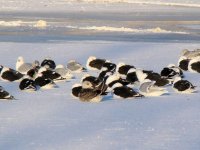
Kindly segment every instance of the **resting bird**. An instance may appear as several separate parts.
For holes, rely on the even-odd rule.
[[[86,67],[85,69],[81,64],[74,60],[72,60],[67,63],[67,68],[72,72],[79,73],[85,71],[86,71]]]
[[[193,84],[186,80],[182,80],[180,77],[176,77],[173,84],[173,89],[176,91],[174,92],[181,93],[189,94],[197,91],[196,90],[195,88],[196,88]]]
[[[55,69],[56,67],[55,61],[48,57],[46,58],[42,61],[41,66],[46,68],[49,69]]]
[[[141,94],[143,94],[145,96],[160,96],[164,94],[168,93],[168,92],[165,88],[156,86],[155,84],[154,86],[155,82],[156,81],[145,80],[140,86],[139,90]]]
[[[87,61],[86,66],[88,70],[95,70],[96,71],[97,70],[98,71],[99,69],[100,71],[106,61],[105,59],[95,58],[97,57],[91,56],[90,56]]]
[[[11,95],[5,90],[4,89],[1,85],[0,87],[0,99],[4,99],[11,100],[16,99]]]
[[[124,98],[122,99],[130,98],[139,97],[143,97],[143,95],[142,95],[131,88],[126,86],[123,86],[123,85],[119,83],[115,83],[112,88],[113,89],[112,92],[114,96],[114,97],[119,98]]]
[[[0,66],[0,79],[4,81],[9,81],[10,82],[17,81],[21,80],[21,79],[24,75],[19,72],[7,67],[5,67],[1,65]]]
[[[99,89],[94,88],[92,84],[90,82],[86,81],[85,80],[82,84],[82,88],[79,94],[78,95],[78,96],[80,100],[80,101],[87,102],[99,102],[101,101],[103,97],[102,95],[102,91]]]

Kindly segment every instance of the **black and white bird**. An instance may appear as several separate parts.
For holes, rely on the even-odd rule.
[[[191,59],[186,58],[188,57],[182,56],[181,56],[178,61],[178,68],[179,66],[182,70],[187,71],[188,71],[188,66]]]
[[[188,65],[188,69],[190,72],[199,73],[200,73],[200,56],[198,57],[196,57],[191,60]]]
[[[176,77],[173,84],[173,88],[175,92],[179,93],[183,93],[188,94],[196,92],[196,86],[195,86],[190,82],[187,80],[183,80],[179,77]]]
[[[34,64],[30,63],[25,63],[24,58],[21,56],[19,56],[16,63],[16,70],[21,73],[23,74],[27,74],[28,71],[34,68]]]
[[[15,99],[14,96],[10,95],[1,85],[0,87],[0,99],[4,99],[11,100]]]
[[[49,69],[55,69],[56,68],[56,64],[54,60],[53,60],[49,57],[46,58],[42,61],[41,66],[46,68]]]
[[[42,74],[38,73],[36,78],[35,79],[35,84],[41,88],[46,89],[58,88],[57,87],[57,85],[53,82],[54,81],[49,78],[45,78]]]
[[[140,93],[145,96],[160,96],[164,94],[167,94],[168,92],[165,88],[156,86],[155,83],[155,81],[151,81],[147,79],[148,80],[144,80],[143,84],[142,82],[139,88]]]
[[[109,76],[106,80],[106,82],[105,82],[108,87],[107,90],[108,92],[113,90],[112,89],[112,88],[114,84],[119,83],[123,85],[124,86],[126,86],[130,84],[130,83],[123,79],[121,77],[119,74],[115,73],[115,74]]]
[[[7,81],[11,82],[15,81],[19,81],[24,75],[17,71],[16,71],[13,69],[0,65],[0,79],[4,81]]]
[[[65,80],[60,74],[55,71],[48,69],[44,67],[41,67],[38,72],[40,75],[41,73],[43,77],[47,79],[49,78],[50,79],[54,81],[60,81]]]
[[[70,71],[74,73],[78,73],[86,71],[87,69],[81,65],[81,64],[74,60],[72,60],[67,63],[67,67]]]
[[[72,93],[71,93],[74,98],[78,98],[80,92],[82,88],[82,85],[78,83],[77,83],[73,85],[72,88]]]
[[[123,86],[123,85],[119,83],[115,83],[112,88],[112,91],[113,97],[118,98],[124,98],[122,99],[131,98],[138,97],[142,97],[144,96],[131,88],[127,86]]]
[[[37,85],[36,87],[35,81],[29,78],[25,78],[20,82],[19,86],[20,90],[25,91],[31,92],[32,91],[36,91],[37,89]]]
[[[72,79],[74,77],[70,70],[65,67],[64,66],[60,64],[61,65],[57,65],[55,69],[55,72],[59,74],[60,76],[61,74],[61,77],[65,80]]]
[[[184,76],[182,70],[178,67],[173,64],[169,64],[168,66],[162,69],[160,74],[162,77],[167,79],[173,82],[174,78],[177,77],[178,77],[178,76],[183,78]]]
[[[101,69],[106,61],[105,59],[96,58],[95,56],[90,56],[87,61],[86,66],[88,70],[93,70],[97,71],[101,70]]]
[[[107,91],[107,86],[105,82],[105,80],[100,80],[99,78],[92,76],[88,74],[86,74],[82,77],[81,82],[81,83],[86,82],[86,81],[90,83],[94,89],[98,89],[101,90],[103,95],[106,95],[107,94],[106,89]]]
[[[82,88],[79,94],[78,95],[78,96],[80,100],[80,101],[87,102],[98,102],[102,101],[103,98],[102,91],[93,87],[94,86],[90,83],[92,82],[84,81],[82,84]]]
[[[139,81],[136,73],[136,69],[135,68],[131,68],[128,72],[126,78],[126,80],[132,84],[137,84]]]
[[[100,71],[98,78],[101,80],[105,80],[105,78],[106,78],[110,75],[114,74],[116,69],[116,64],[106,61],[103,66],[101,70]]]
[[[126,64],[122,62],[121,62],[117,64],[116,72],[124,79],[125,79],[128,72],[131,68],[136,68],[134,66]]]
[[[156,82],[154,84],[157,86],[162,86],[169,85],[170,83],[170,81],[164,78],[162,78],[160,74],[150,71],[144,71],[141,69],[136,69],[136,74],[140,83],[144,82],[144,80],[149,79],[147,80],[154,81]]]

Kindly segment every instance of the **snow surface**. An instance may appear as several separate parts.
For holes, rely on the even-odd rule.
[[[40,90],[36,92],[28,93],[20,91],[18,87],[18,83],[10,83],[1,81],[2,86],[17,98],[17,100],[11,101],[0,101],[0,149],[3,150],[65,150],[71,149],[76,150],[95,150],[109,149],[118,150],[125,149],[130,150],[134,149],[141,150],[170,150],[174,149],[189,150],[200,150],[200,140],[200,97],[199,93],[185,95],[177,94],[169,87],[170,94],[166,96],[126,100],[114,99],[110,96],[105,97],[103,102],[99,103],[84,103],[71,97],[70,90],[73,84],[79,82],[82,75],[75,73],[76,79],[63,83],[58,83],[59,88],[48,90]],[[14,68],[17,57],[21,55],[30,62],[36,59],[41,61],[48,56],[54,59],[57,64],[66,64],[69,60],[74,59],[85,65],[88,57],[92,55],[108,59],[116,63],[123,62],[134,65],[141,68],[159,71],[164,67],[171,63],[177,63],[179,55],[182,49],[187,48],[192,49],[199,48],[200,44],[192,43],[152,43],[136,42],[86,41],[81,41],[69,42],[51,43],[0,43],[0,50],[1,64]],[[200,75],[186,72],[186,78],[199,87],[200,91]],[[94,76],[97,73],[93,72]]]

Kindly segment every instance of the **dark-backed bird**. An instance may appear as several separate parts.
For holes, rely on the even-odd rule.
[[[31,91],[29,92],[33,91],[36,91],[37,89],[37,87],[34,80],[28,78],[24,78],[24,80],[23,78],[19,85],[20,90],[25,91],[29,91],[27,92]]]
[[[0,99],[4,99],[11,100],[15,99],[14,96],[10,95],[1,85],[0,87]]]
[[[190,82],[187,80],[183,80],[179,77],[176,77],[173,84],[173,88],[175,92],[180,93],[190,94],[191,93],[196,92],[196,86],[195,86]]]
[[[86,81],[85,80],[82,84],[82,88],[78,96],[80,100],[80,101],[87,102],[99,102],[101,101],[103,97],[102,95],[102,91],[99,89],[94,88],[92,84],[90,82]]]
[[[1,80],[6,81],[12,82],[15,81],[19,81],[24,75],[17,71],[13,69],[0,65],[0,76]]]
[[[136,68],[132,65],[129,65],[122,62],[121,62],[117,64],[116,72],[124,79],[125,79],[128,72],[131,68]]]
[[[46,58],[42,61],[41,66],[46,68],[49,69],[55,69],[56,68],[56,64],[55,61],[48,57]]]
[[[200,73],[200,56],[198,57],[193,58],[189,63],[188,68],[188,69],[190,72],[199,73]]]
[[[124,99],[138,97],[142,97],[144,96],[131,88],[127,86],[123,86],[123,85],[119,83],[115,83],[112,88],[112,92],[114,97],[117,98],[122,98]]]
[[[91,56],[90,56],[87,61],[86,66],[88,70],[93,70],[97,71],[101,70],[101,69],[106,61],[105,59],[95,58],[97,57]]]

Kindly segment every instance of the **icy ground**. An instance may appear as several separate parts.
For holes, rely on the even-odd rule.
[[[162,150],[200,150],[200,94],[181,95],[176,93],[168,86],[170,94],[166,96],[128,100],[114,99],[110,96],[106,97],[102,103],[84,103],[72,98],[70,94],[70,90],[72,85],[80,80],[81,75],[76,74],[76,79],[63,83],[58,83],[59,88],[50,90],[41,90],[36,92],[30,93],[20,91],[17,83],[0,82],[1,85],[17,98],[17,100],[11,101],[0,101],[0,149],[4,150],[100,150]],[[191,49],[200,48],[200,44],[190,43],[144,43],[140,42],[136,43],[128,42],[79,41],[74,42],[52,43],[0,43],[0,56],[1,64],[15,69],[15,63],[18,56],[22,55],[29,63],[37,59],[40,61],[49,56],[55,60],[57,64],[66,64],[69,60],[74,59],[85,65],[87,58],[91,55],[108,59],[116,63],[121,61],[146,69],[152,69],[155,71],[159,71],[164,67],[170,63],[177,63],[179,55],[182,49],[187,48]],[[185,73],[188,80],[198,86],[198,90],[200,90],[200,74]]]

